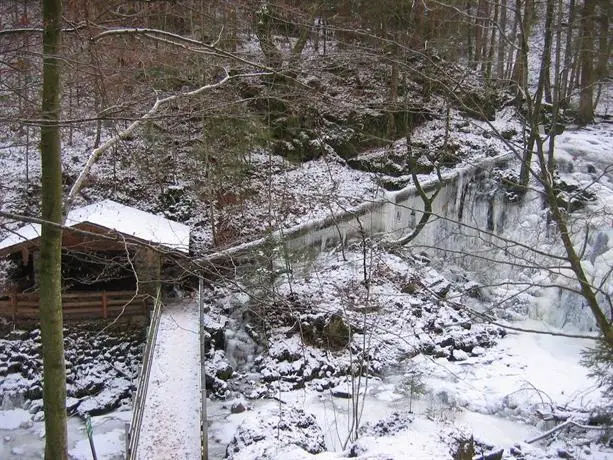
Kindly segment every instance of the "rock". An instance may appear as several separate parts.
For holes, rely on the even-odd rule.
[[[310,314],[300,316],[300,325],[294,326],[293,331],[300,332],[306,343],[312,345],[328,349],[335,350],[345,348],[350,341],[351,337],[351,330],[345,321],[344,316],[340,313],[324,313],[315,315]],[[300,353],[296,353],[296,359],[300,358]]]
[[[223,398],[228,390],[228,386],[226,382],[207,372],[205,376],[207,391],[213,392],[217,397]]]
[[[479,346],[474,346],[471,352],[472,357],[473,356],[480,356],[484,354],[485,353],[485,349],[484,348]]]
[[[224,352],[220,350],[214,352],[212,359],[207,360],[205,364],[205,373],[212,375],[221,380],[229,380],[232,376],[234,372],[234,369],[226,358]]]
[[[100,322],[78,324],[64,329],[67,372],[67,395],[70,402],[69,412],[75,410],[81,397],[97,395],[107,389],[105,396],[113,400],[107,406],[113,407],[131,399],[135,387],[125,379],[132,379],[138,374],[143,348],[144,332],[141,328],[114,330],[109,330],[100,335]],[[32,401],[27,408],[30,412],[38,415],[42,406],[42,366],[40,332],[37,328],[30,331],[21,331],[15,334],[9,333],[4,340],[0,340],[0,357],[9,358],[15,372],[9,374],[9,367],[5,366],[7,375],[0,379],[0,399],[5,399],[12,394],[18,399],[26,399]],[[124,382],[117,385],[118,379]]]
[[[473,298],[478,299],[483,299],[483,295],[479,284],[473,281],[472,281],[465,283],[463,288],[467,295]]]
[[[500,449],[478,456],[474,457],[473,460],[502,460],[504,452],[504,449]]]
[[[450,351],[447,349],[436,346],[432,354],[435,358],[448,358],[450,355]]]
[[[207,349],[213,348],[223,350],[225,347],[225,332],[224,332],[227,327],[227,321],[223,322],[217,321],[208,315],[203,315],[203,329],[209,334],[208,338],[210,339],[205,341]]]
[[[352,394],[345,390],[342,390],[336,389],[331,391],[332,396],[337,398],[348,399],[352,399]]]
[[[407,429],[409,425],[413,422],[413,417],[407,412],[395,412],[384,419],[374,422],[367,423],[360,428],[360,436],[373,436],[377,437],[391,435]]]
[[[435,281],[427,287],[438,296],[442,298],[446,297],[451,287],[451,283],[446,280],[441,278]]]
[[[66,400],[66,406],[67,412],[71,415],[75,413],[78,406],[81,402],[81,399],[69,397]]]
[[[233,459],[240,452],[240,458],[275,458],[274,454],[279,448],[294,445],[311,454],[318,454],[326,450],[323,432],[317,424],[314,416],[306,413],[301,409],[291,406],[284,406],[277,409],[259,412],[256,417],[251,417],[244,421],[237,429],[226,451],[226,459]]]
[[[44,400],[41,399],[37,400],[32,400],[28,410],[31,414],[35,414],[43,410],[43,401]]]
[[[453,349],[451,355],[449,358],[450,361],[464,361],[468,359],[469,355],[465,352],[461,350]]]
[[[246,411],[246,409],[245,405],[241,402],[237,402],[233,403],[230,410],[232,414],[236,414],[241,413]]]

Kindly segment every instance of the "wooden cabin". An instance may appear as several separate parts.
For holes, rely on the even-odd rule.
[[[63,309],[65,319],[113,318],[121,312],[123,316],[143,315],[158,289],[164,264],[170,263],[178,255],[189,253],[190,228],[186,225],[109,200],[105,200],[71,211],[68,215],[62,237],[62,257]],[[14,320],[38,318],[39,301],[38,297],[40,224],[28,224],[12,232],[0,244],[0,256],[11,260],[11,281],[0,293],[0,315]]]

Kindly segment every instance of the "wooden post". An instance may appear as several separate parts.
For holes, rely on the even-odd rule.
[[[18,307],[17,302],[17,294],[15,293],[11,293],[10,296],[11,303],[12,309],[12,315],[13,323],[17,322],[16,321],[17,311]]]
[[[108,303],[107,294],[104,290],[103,292],[102,295],[102,308],[103,318],[107,319],[106,318],[108,317]]]

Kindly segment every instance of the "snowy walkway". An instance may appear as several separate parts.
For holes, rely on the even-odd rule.
[[[201,459],[200,421],[200,347],[198,331],[199,314],[196,301],[191,299],[163,306],[155,348],[137,453],[138,460],[170,460],[173,459],[192,460]]]

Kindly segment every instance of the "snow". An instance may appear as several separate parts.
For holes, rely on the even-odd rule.
[[[419,368],[427,377],[428,384],[439,392],[443,391],[454,401],[461,406],[483,414],[505,415],[529,422],[537,407],[546,411],[559,407],[578,408],[588,410],[602,403],[600,391],[589,377],[587,369],[580,365],[581,350],[588,346],[593,345],[593,341],[547,335],[523,333],[509,333],[496,349],[497,358],[492,360],[492,354],[488,353],[470,362],[450,362],[440,359],[415,358]],[[512,325],[522,327],[544,329],[541,322],[526,320]],[[551,332],[560,332],[552,328]]]
[[[121,438],[125,432],[121,429],[116,429],[94,437],[94,445],[96,453],[98,459],[103,460],[117,458],[117,453],[122,451],[124,447],[124,442]],[[92,457],[92,453],[89,441],[88,439],[79,440],[74,447],[69,450],[69,454],[73,460],[90,460]]]
[[[199,321],[198,305],[192,300],[186,300],[165,305],[162,312],[154,353],[137,451],[137,459],[146,460],[199,459],[201,450],[200,423],[200,346],[198,325]]]
[[[31,416],[28,411],[21,409],[13,409],[0,412],[0,429],[6,430],[10,430],[15,429],[31,421]]]
[[[0,428],[0,459],[33,460],[42,458],[42,453],[44,449],[44,423],[40,421],[30,421],[31,414],[27,422],[22,424],[20,428],[7,430]],[[123,454],[125,442],[125,424],[130,422],[131,411],[117,411],[111,414],[92,417],[93,438],[98,460],[123,460]],[[88,460],[92,458],[84,422],[76,417],[69,417],[68,422],[68,451],[71,460],[81,459]],[[4,418],[7,411],[0,411],[0,419]]]
[[[94,224],[120,233],[186,253],[189,252],[189,246],[190,230],[189,226],[124,205],[108,199],[87,206],[75,209],[69,212],[65,225],[71,227],[84,223]],[[7,238],[0,242],[0,250],[4,249],[17,244],[40,237],[42,227],[38,224],[28,224],[10,233]]]

